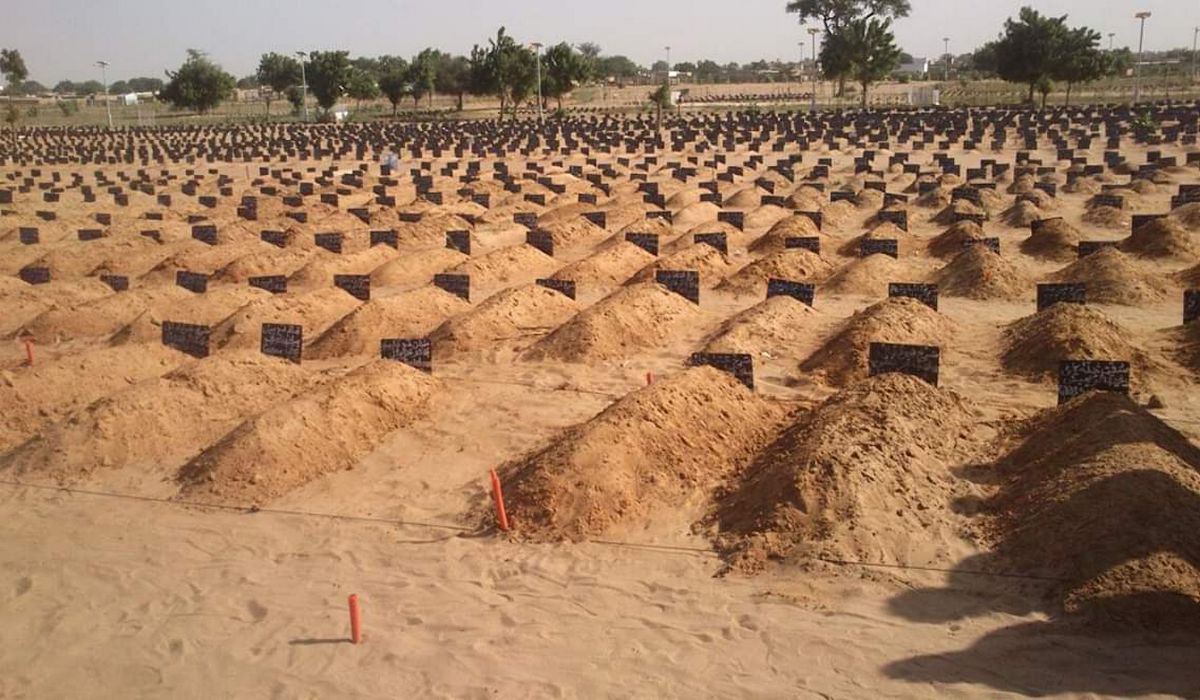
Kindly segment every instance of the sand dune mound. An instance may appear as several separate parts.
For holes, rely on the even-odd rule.
[[[1035,289],[1033,283],[1020,273],[1010,261],[982,245],[974,245],[958,254],[955,258],[932,276],[931,281],[939,286],[939,294],[980,300],[997,299],[1017,299],[1030,297]]]
[[[574,301],[557,291],[537,285],[527,285],[502,291],[485,300],[472,310],[447,320],[430,334],[436,356],[441,357],[466,353],[495,352],[503,347],[524,346],[545,335],[575,315],[579,308]]]
[[[1156,276],[1142,271],[1124,254],[1113,248],[1105,248],[1074,263],[1052,275],[1053,281],[1085,283],[1087,287],[1087,298],[1089,302],[1134,305],[1159,301],[1167,296],[1169,287]]]
[[[821,212],[824,226],[829,227],[838,228],[846,225],[860,218],[857,208],[852,203],[845,201],[838,201],[826,205],[821,208]]]
[[[956,331],[955,323],[915,299],[896,297],[883,300],[855,314],[840,327],[836,334],[800,365],[801,371],[814,374],[814,378],[835,386],[843,386],[851,382],[867,377],[869,344],[873,342],[881,342],[938,346],[942,348],[942,361],[946,356],[946,350]]]
[[[1123,395],[1097,391],[1042,413],[1027,424],[1015,447],[993,467],[1002,479],[998,493],[987,503],[997,558],[1021,572],[1058,578],[1057,601],[1062,611],[1097,625],[1125,630],[1132,626],[1161,631],[1193,630],[1200,621],[1200,540],[1194,535],[1200,527],[1200,451],[1186,438]]]
[[[439,288],[428,286],[395,296],[372,299],[339,320],[323,333],[306,349],[305,356],[314,359],[329,359],[357,355],[379,355],[380,341],[385,338],[418,338],[426,336],[450,317],[470,310],[471,306],[464,300]]]
[[[671,255],[659,258],[639,271],[625,283],[629,286],[654,281],[658,270],[693,270],[699,273],[700,283],[703,288],[713,288],[733,271],[733,267],[721,253],[712,246],[702,243],[690,245]]]
[[[214,280],[244,284],[252,277],[281,275],[289,277],[310,262],[314,255],[314,251],[295,248],[276,249],[272,245],[270,250],[260,250],[243,256],[232,261],[214,274]]]
[[[583,311],[531,347],[524,357],[529,360],[555,360],[573,362],[613,359],[661,347],[673,337],[694,327],[702,315],[695,304],[656,284],[648,283],[624,287]]]
[[[621,240],[614,245],[602,249],[583,259],[567,265],[560,269],[551,276],[555,279],[574,280],[580,287],[599,288],[619,286],[640,270],[653,263],[655,257],[638,246]]]
[[[339,255],[320,253],[288,278],[288,289],[315,289],[333,286],[334,275],[368,275],[399,255],[398,251],[387,246],[379,245],[356,253]]]
[[[1006,327],[1002,336],[1001,363],[1008,371],[1039,379],[1054,380],[1057,375],[1059,361],[1067,359],[1125,360],[1131,361],[1138,375],[1152,367],[1153,363],[1130,332],[1109,318],[1099,310],[1085,305],[1060,303],[1016,321]]]
[[[1121,209],[1109,206],[1097,206],[1089,209],[1083,214],[1082,219],[1085,223],[1104,228],[1115,229],[1123,228],[1129,225],[1130,217]]]
[[[1077,258],[1077,247],[1082,235],[1063,218],[1046,219],[1031,232],[1030,236],[1019,243],[1019,248],[1021,252],[1032,257],[1066,262]]]
[[[1200,230],[1200,202],[1195,203],[1190,203],[1176,209],[1172,212],[1172,217],[1190,231]]]
[[[789,249],[770,254],[747,265],[718,285],[718,289],[736,293],[760,296],[765,295],[769,278],[773,278],[814,283],[822,281],[829,277],[834,271],[834,266],[820,255],[804,249]]]
[[[236,427],[242,420],[308,389],[313,379],[297,365],[253,351],[223,355],[189,363],[154,380],[147,381],[100,400],[48,428],[0,460],[0,468],[9,468],[20,474],[43,475],[69,482],[84,478],[98,469],[128,467],[145,474],[156,474],[179,465]]]
[[[470,275],[472,290],[492,288],[499,286],[525,284],[549,275],[558,269],[559,265],[556,259],[529,245],[524,244],[498,249],[481,256],[471,258],[447,270],[448,273]]]
[[[261,327],[263,323],[278,323],[300,325],[303,329],[303,337],[306,343],[316,339],[333,324],[360,306],[362,302],[336,288],[327,288],[308,293],[275,295],[251,302],[213,328],[210,337],[211,346],[215,349],[256,349],[261,347]]]
[[[1003,223],[1010,227],[1021,228],[1029,227],[1031,223],[1045,218],[1045,214],[1036,203],[1026,200],[1019,200],[1012,206],[1001,213],[1000,218]]]
[[[6,407],[0,414],[0,455],[20,444],[48,425],[100,399],[143,381],[159,376],[190,360],[188,356],[160,345],[144,345],[134,349],[101,347],[73,353],[68,356],[37,364],[0,382],[0,404]]]
[[[53,279],[66,280],[90,275],[101,263],[123,255],[133,257],[148,250],[156,252],[162,251],[159,246],[139,236],[135,238],[110,236],[85,243],[72,243],[53,248],[39,257],[34,264],[49,268]]]
[[[1137,228],[1121,245],[1122,251],[1146,258],[1166,258],[1192,260],[1197,258],[1200,252],[1187,230],[1183,226],[1169,218],[1158,218]]]
[[[619,229],[617,234],[609,239],[612,244],[624,241],[625,233],[648,233],[660,235],[660,241],[675,237],[676,233],[672,223],[660,218],[652,218],[633,222]]]
[[[1175,360],[1185,367],[1195,372],[1200,372],[1200,323],[1194,321],[1188,324],[1169,329],[1166,333],[1168,339],[1172,341],[1174,345],[1171,353]]]
[[[927,250],[931,255],[941,258],[954,257],[963,251],[963,247],[966,242],[986,238],[981,226],[972,221],[960,221],[950,226],[937,236],[930,240]]]
[[[666,201],[666,206],[673,210],[679,210],[701,202],[701,198],[705,191],[697,187],[681,189],[670,196]]]
[[[883,254],[876,254],[863,258],[858,258],[842,267],[829,277],[821,287],[822,291],[838,294],[857,294],[877,297],[886,295],[889,282],[903,281],[907,274],[907,266],[895,259]]]
[[[672,509],[682,518],[706,505],[712,491],[769,439],[771,429],[781,417],[779,407],[753,394],[729,374],[709,367],[697,367],[678,373],[624,397],[587,422],[564,431],[542,450],[515,460],[501,467],[510,522],[517,535],[532,540],[582,540],[599,534],[636,529]],[[690,523],[672,523],[678,529]]]
[[[385,263],[371,272],[371,283],[373,287],[389,287],[412,288],[429,284],[434,275],[466,262],[470,257],[458,251],[447,248],[438,248],[411,255],[402,255]]]
[[[746,353],[758,357],[765,354],[773,357],[796,356],[798,347],[804,347],[810,344],[824,321],[823,314],[800,301],[789,296],[780,295],[766,299],[726,320],[703,344],[704,352],[725,353]]]
[[[438,383],[429,375],[397,361],[376,360],[344,376],[324,383],[313,391],[280,404],[248,420],[184,465],[177,474],[182,496],[239,504],[268,502],[319,477],[353,468],[391,433],[423,416]],[[319,431],[310,430],[309,426],[321,426]]]
[[[404,222],[398,223],[392,227],[397,231],[398,244],[400,248],[422,250],[437,248],[443,246],[445,242],[445,232],[455,230],[468,230],[472,227],[466,220],[458,216],[448,215],[431,215],[427,214],[419,222]],[[527,210],[536,210],[536,207],[530,206]],[[506,220],[511,222],[511,212]]]
[[[946,206],[937,214],[931,219],[936,223],[947,225],[952,224],[961,215],[968,215],[975,216],[982,215],[986,216],[986,210],[970,201],[963,199],[959,199]]]
[[[974,453],[975,412],[969,403],[952,391],[936,388],[909,375],[885,374],[858,383],[834,395],[781,433],[751,464],[719,499],[714,521],[719,528],[718,543],[733,569],[750,572],[762,569],[770,559],[819,557],[893,564],[952,562],[965,546],[960,536],[964,524],[950,509],[954,500],[969,493],[969,486],[950,471]]]
[[[187,302],[194,294],[178,286],[158,286],[131,290],[120,294],[112,294],[74,306],[51,308],[25,324],[24,329],[34,335],[41,344],[83,338],[108,338],[134,321],[149,308],[168,309]]]

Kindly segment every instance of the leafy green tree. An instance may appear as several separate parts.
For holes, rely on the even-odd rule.
[[[57,94],[78,94],[78,86],[70,80],[62,80],[54,86],[53,91]]]
[[[456,95],[458,102],[458,112],[464,111],[464,94],[469,91],[470,83],[470,62],[465,56],[451,56],[447,54],[442,54],[437,64],[435,87],[438,92]]]
[[[1100,50],[1099,45],[1101,37],[1100,33],[1087,27],[1079,27],[1070,30],[1064,38],[1064,42],[1061,48],[1061,59],[1057,61],[1053,77],[1066,83],[1065,104],[1069,105],[1072,86],[1076,83],[1090,82],[1106,75],[1109,69],[1110,58],[1107,53]],[[1046,102],[1043,98],[1043,109]]]
[[[846,23],[826,38],[826,47],[836,58],[835,65],[840,74],[852,79],[862,87],[862,108],[867,107],[869,85],[886,77],[898,66],[901,52],[895,43],[894,36],[890,29],[891,20],[881,20],[875,17],[868,19],[857,19]]]
[[[502,26],[494,39],[489,39],[488,47],[474,46],[470,59],[470,85],[473,93],[499,96],[501,118],[511,105],[515,119],[517,105],[527,99],[536,86],[536,58],[533,52],[515,42],[506,32]]]
[[[972,55],[972,64],[976,72],[984,76],[992,76],[998,74],[998,55],[997,53],[998,41],[989,41],[975,50]]]
[[[1055,18],[1042,15],[1030,7],[1022,7],[1017,21],[1006,19],[1004,35],[995,44],[997,74],[1006,81],[1026,84],[1029,88],[1028,101],[1033,102],[1035,89],[1039,89],[1050,82],[1058,69],[1057,63],[1062,57],[1064,44],[1068,31],[1065,24],[1066,16]]]
[[[318,104],[324,112],[328,112],[345,93],[351,72],[348,51],[314,51],[309,53],[305,68],[308,85]]]
[[[160,93],[161,98],[176,108],[194,109],[202,114],[216,107],[231,95],[235,87],[236,82],[234,77],[209,60],[202,52],[194,49],[188,49],[188,57],[180,68],[174,72],[167,71],[169,81]]]
[[[0,72],[5,78],[8,85],[7,91],[10,97],[28,77],[28,69],[19,51],[15,49],[1,49],[0,54]]]
[[[129,87],[131,91],[142,93],[145,92],[157,92],[161,90],[164,84],[161,79],[148,77],[139,77],[128,80]]]
[[[376,99],[380,96],[381,91],[374,77],[366,71],[360,68],[352,66],[346,88],[347,95],[356,101],[356,112],[360,109],[363,101]]]
[[[383,72],[378,81],[378,85],[382,93],[391,104],[393,109],[392,116],[396,116],[400,101],[408,94],[410,87],[408,74],[409,70],[407,63],[404,59],[399,58],[392,61],[382,68]]]
[[[243,90],[254,90],[259,89],[261,85],[256,75],[247,75],[237,80],[236,87]]]
[[[1132,51],[1128,48],[1120,48],[1108,52],[1107,76],[1124,76],[1133,68],[1134,58]]]
[[[119,80],[109,85],[109,93],[113,95],[122,95],[127,94],[131,91],[127,82],[123,80]]]
[[[273,95],[285,93],[289,88],[300,84],[302,75],[300,62],[288,55],[272,52],[261,55],[256,74],[259,84],[271,88],[264,96],[267,115],[270,116],[270,106]]]
[[[557,100],[558,110],[562,110],[562,98],[576,87],[588,79],[590,66],[588,61],[582,54],[575,51],[569,44],[562,42],[547,49],[543,57],[543,77],[542,94],[545,99],[553,98]]]
[[[714,61],[706,59],[698,62],[696,66],[695,75],[697,82],[704,83],[710,83],[717,82],[722,72],[721,66]]]
[[[95,80],[90,80],[75,85],[78,91],[77,94],[88,95],[103,93],[104,87],[100,81]]]
[[[374,57],[356,57],[350,61],[352,68],[357,69],[376,79],[377,80],[383,71],[383,57],[376,58]]]
[[[827,40],[851,21],[871,18],[890,19],[907,17],[912,10],[909,0],[789,0],[785,8],[788,13],[796,14],[799,23],[804,24],[810,21],[818,21],[822,24]],[[836,54],[828,54],[830,58],[839,59],[835,65],[825,66],[826,51],[822,48],[822,72],[828,77],[834,78],[839,82],[838,95],[844,94],[844,84],[847,77],[848,63]]]
[[[650,72],[656,74],[665,72],[669,70],[669,64],[664,60],[660,59],[652,63],[650,68]]]
[[[597,60],[593,75],[603,78],[623,79],[636,77],[641,70],[640,66],[627,57],[622,55],[601,57]]]
[[[441,59],[441,53],[435,49],[425,48],[411,62],[409,70],[410,95],[414,100],[414,107],[418,105],[421,98],[428,96],[431,108],[436,85],[437,67]]]
[[[303,109],[305,95],[302,87],[298,85],[293,85],[285,90],[284,94],[287,100],[292,107],[293,115],[300,114]]]
[[[672,106],[671,93],[669,86],[665,84],[662,84],[649,94],[649,100],[656,110],[656,119],[659,130],[662,128],[662,120],[663,112],[667,110]]]
[[[20,93],[26,95],[40,95],[49,91],[46,86],[35,80],[26,80],[20,85],[19,90]]]

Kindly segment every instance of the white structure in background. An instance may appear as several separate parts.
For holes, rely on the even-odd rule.
[[[926,58],[913,58],[912,62],[903,63],[893,71],[893,75],[905,75],[916,78],[920,78],[924,76],[929,72],[930,64],[930,59]]]
[[[940,105],[940,90],[930,86],[918,86],[910,89],[908,93],[908,103],[913,106],[924,107],[936,106]]]
[[[124,95],[119,96],[124,106],[134,106],[139,104],[139,95],[136,93],[129,93]]]

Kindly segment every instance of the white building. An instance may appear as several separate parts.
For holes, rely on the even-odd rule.
[[[892,73],[895,75],[907,75],[911,77],[922,77],[929,72],[931,61],[927,58],[920,58],[914,57],[911,62],[903,63]]]

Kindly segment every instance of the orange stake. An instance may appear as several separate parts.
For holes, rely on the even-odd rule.
[[[349,596],[349,609],[351,632],[351,642],[358,645],[362,640],[361,625],[361,615],[358,597],[355,593]]]
[[[497,517],[499,528],[503,531],[508,531],[509,527],[500,480],[495,469],[491,469],[490,475]]]
[[[33,338],[24,338],[24,343],[26,354],[27,365],[32,366],[34,365]]]
[[[653,372],[649,371],[645,374],[646,385],[648,386],[652,384],[654,380]]]

